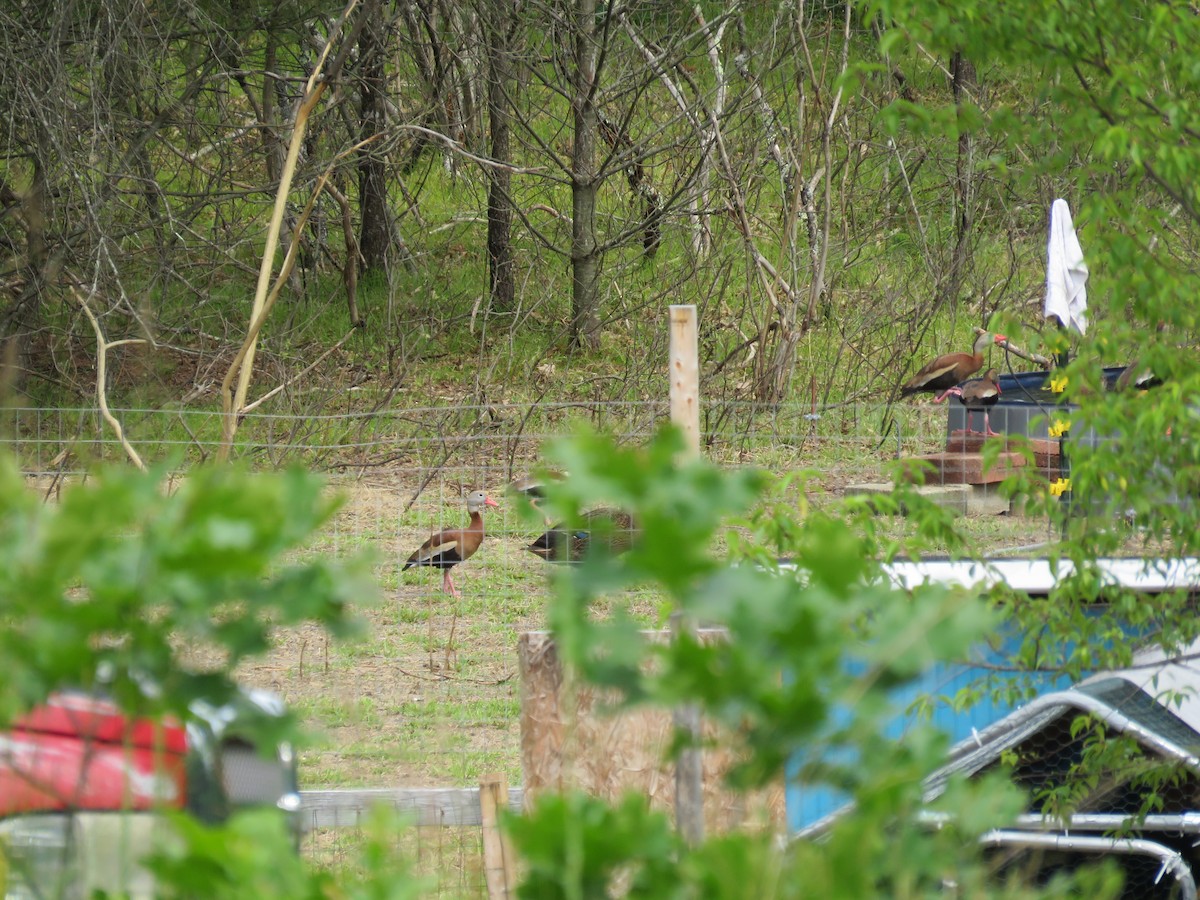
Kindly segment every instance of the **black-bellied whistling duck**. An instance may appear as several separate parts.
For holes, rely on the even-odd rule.
[[[981,369],[984,361],[983,353],[989,343],[998,343],[1007,339],[1001,334],[992,335],[980,328],[976,328],[977,336],[971,353],[951,353],[940,356],[926,364],[907,382],[901,387],[901,397],[923,392],[943,392],[959,384]]]
[[[443,590],[457,598],[462,596],[452,581],[451,568],[468,559],[477,551],[485,536],[482,512],[486,506],[499,506],[483,491],[475,491],[467,496],[466,503],[470,519],[466,527],[454,529],[444,529],[434,534],[412,553],[403,567],[403,571],[415,566],[428,566],[443,569]]]
[[[540,502],[545,499],[547,484],[561,480],[566,477],[565,473],[555,470],[549,470],[542,474],[526,475],[512,482],[507,489],[510,493],[522,495],[531,506],[541,512]],[[547,519],[546,524],[550,524]]]
[[[1139,360],[1135,359],[1120,373],[1113,386],[1113,390],[1121,391],[1131,388],[1144,391],[1162,384],[1162,379],[1157,376],[1151,368],[1141,366]]]
[[[996,369],[988,369],[982,378],[972,379],[959,386],[951,387],[934,400],[940,402],[948,395],[954,394],[967,410],[967,434],[977,433],[971,429],[971,417],[974,410],[983,410],[985,429],[983,433],[987,436],[1000,436],[997,432],[991,430],[989,420],[989,409],[997,403],[1001,392]]]
[[[583,559],[594,546],[602,546],[609,554],[616,555],[629,549],[638,538],[640,531],[632,516],[623,510],[602,507],[583,513],[578,527],[570,528],[563,522],[549,529],[526,548],[532,553],[549,562],[574,562]]]

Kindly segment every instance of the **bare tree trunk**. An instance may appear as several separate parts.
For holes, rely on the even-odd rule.
[[[279,89],[276,76],[272,73],[276,72],[276,45],[274,36],[268,31],[266,35],[265,60],[265,72],[263,84],[262,114],[265,127],[262,131],[264,147],[265,165],[268,183],[273,184],[278,180],[286,150],[275,127],[276,107],[276,100]]]
[[[361,220],[358,246],[366,272],[385,270],[393,245],[393,226],[388,199],[388,185],[386,163],[378,149],[380,142],[372,141],[361,153],[358,163],[360,211]],[[369,0],[362,12],[367,21],[359,38],[360,64],[360,139],[366,141],[383,134],[387,127],[385,68],[387,39],[391,24],[381,21],[380,0]]]
[[[810,245],[813,250],[813,264],[808,293],[808,301],[803,317],[799,317],[799,295],[793,293],[781,311],[779,337],[768,368],[758,386],[759,399],[774,403],[782,402],[790,387],[798,343],[813,322],[818,305],[826,296],[826,270],[832,221],[833,198],[831,181],[833,168],[832,139],[843,95],[840,86],[834,93],[822,132],[821,143],[823,165],[809,182],[802,187],[804,204],[811,217],[810,226],[815,216],[813,194],[819,177],[823,182],[824,220],[819,234],[810,231]],[[844,74],[848,68],[851,39],[851,7],[847,4],[844,15],[840,72]]]
[[[508,98],[512,83],[510,53],[517,25],[516,8],[499,0],[490,0],[486,7],[484,27],[487,44],[488,74],[487,100],[490,134],[490,157],[498,163],[508,163],[510,159],[510,128]],[[512,310],[515,301],[514,264],[511,237],[513,212],[511,200],[511,172],[504,166],[490,166],[489,172],[487,245],[490,299],[492,310]],[[505,22],[506,6],[511,18]]]
[[[662,56],[656,54],[646,40],[642,38],[623,12],[618,10],[617,15],[622,26],[653,73],[664,86],[684,117],[691,126],[701,149],[701,162],[695,180],[697,186],[688,200],[692,225],[692,246],[697,258],[706,255],[711,245],[712,234],[709,225],[709,211],[707,203],[709,188],[713,135],[702,113],[698,114],[689,103],[679,86],[663,65]],[[649,254],[650,229],[648,224],[646,235],[646,249]],[[661,214],[654,217],[655,230]]]
[[[577,348],[594,349],[599,347],[598,293],[599,255],[595,230],[595,217],[598,182],[596,168],[597,117],[595,99],[597,71],[596,0],[577,0],[575,11],[575,83],[572,101],[574,122],[574,143],[572,163],[572,301],[571,344]]]
[[[481,102],[487,91],[480,82],[486,64],[487,38],[480,44],[477,35],[487,30],[489,25],[480,22],[475,8],[465,3],[452,2],[445,5],[443,16],[448,24],[448,30],[453,39],[451,82],[458,112],[457,139],[466,147],[475,152],[481,152],[483,129]],[[503,9],[496,9],[499,19],[489,27],[501,27],[506,18]]]
[[[34,356],[31,337],[41,323],[43,294],[45,289],[48,252],[45,234],[46,211],[45,206],[47,195],[45,169],[40,155],[33,160],[33,174],[30,186],[21,200],[21,214],[24,221],[26,244],[22,287],[3,318],[0,334],[3,342],[0,370],[13,366],[11,372],[0,371],[0,383],[6,387],[21,388],[27,375],[34,367]],[[48,137],[44,132],[39,132],[39,146],[48,151]]]
[[[693,4],[693,18],[706,33],[707,53],[714,79],[714,88],[711,93],[711,107],[709,111],[709,128],[703,143],[703,152],[697,177],[696,208],[697,227],[694,231],[693,249],[697,257],[707,257],[712,249],[712,235],[707,222],[707,214],[701,211],[712,209],[715,204],[710,188],[714,166],[716,162],[716,145],[721,122],[725,114],[725,107],[728,88],[722,60],[720,44],[724,30],[724,22],[714,28],[709,26],[699,4]]]
[[[974,139],[966,129],[960,127],[957,148],[955,180],[956,222],[956,238],[948,272],[941,291],[941,299],[955,303],[966,275],[970,236],[972,231],[974,215],[974,200],[972,187]],[[962,122],[961,109],[964,103],[969,101],[976,88],[976,74],[973,64],[956,51],[951,59],[951,69],[954,100]]]

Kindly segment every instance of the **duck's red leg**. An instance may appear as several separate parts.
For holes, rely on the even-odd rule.
[[[455,603],[449,636],[444,655],[444,664],[446,670],[457,669],[457,655],[455,643],[455,638],[458,607]]]
[[[987,410],[984,411],[985,427],[985,433],[987,437],[1000,436],[1000,433],[994,431],[990,428],[989,415]]]

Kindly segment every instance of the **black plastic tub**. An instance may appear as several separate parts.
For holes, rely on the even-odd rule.
[[[1047,438],[1051,429],[1068,420],[1076,405],[1065,403],[1065,394],[1051,391],[1047,385],[1052,372],[1034,371],[1000,375],[998,380],[1001,392],[998,402],[989,411],[989,423],[993,431],[1004,434],[1018,434],[1033,438]],[[967,427],[967,410],[955,398],[951,397],[944,401],[948,404],[947,437]],[[1108,367],[1103,370],[1106,387],[1111,390],[1126,367]],[[1091,445],[1096,442],[1094,429],[1081,433],[1071,432],[1071,440]],[[983,413],[976,410],[971,417],[971,425],[974,430],[983,431]]]

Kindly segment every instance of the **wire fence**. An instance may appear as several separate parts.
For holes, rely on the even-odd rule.
[[[297,463],[325,473],[346,502],[312,549],[339,555],[370,553],[383,600],[360,611],[367,625],[362,641],[335,645],[316,627],[281,630],[268,657],[245,665],[238,676],[250,685],[275,690],[310,725],[313,739],[301,756],[301,788],[470,787],[485,773],[501,773],[511,785],[521,785],[517,635],[543,628],[551,566],[525,549],[536,535],[505,498],[505,485],[539,465],[546,442],[584,426],[612,433],[624,442],[643,442],[668,416],[666,402],[461,405],[307,417],[249,414],[240,425],[233,458],[264,470]],[[870,405],[758,407],[728,403],[706,407],[702,419],[704,452],[725,465],[755,464],[781,475],[800,470],[811,472],[805,488],[811,503],[888,480],[895,460],[945,452],[949,424],[947,407],[922,405],[891,409]],[[36,488],[49,498],[102,463],[125,462],[125,453],[97,409],[12,409],[1,441]],[[113,410],[139,457],[177,473],[212,459],[220,442],[221,416],[204,410]],[[465,493],[485,489],[502,504],[485,512],[486,539],[477,553],[453,572],[461,600],[441,592],[441,572],[425,568],[402,569],[408,557],[435,529],[466,523]],[[417,828],[410,849],[449,895],[483,892],[477,827]],[[979,535],[996,551],[1029,545],[1046,537],[1045,521],[995,515],[978,519]],[[335,827],[314,818],[304,847],[313,858],[333,866],[342,863],[361,826]],[[648,623],[657,621],[659,598],[649,592],[630,599]]]

